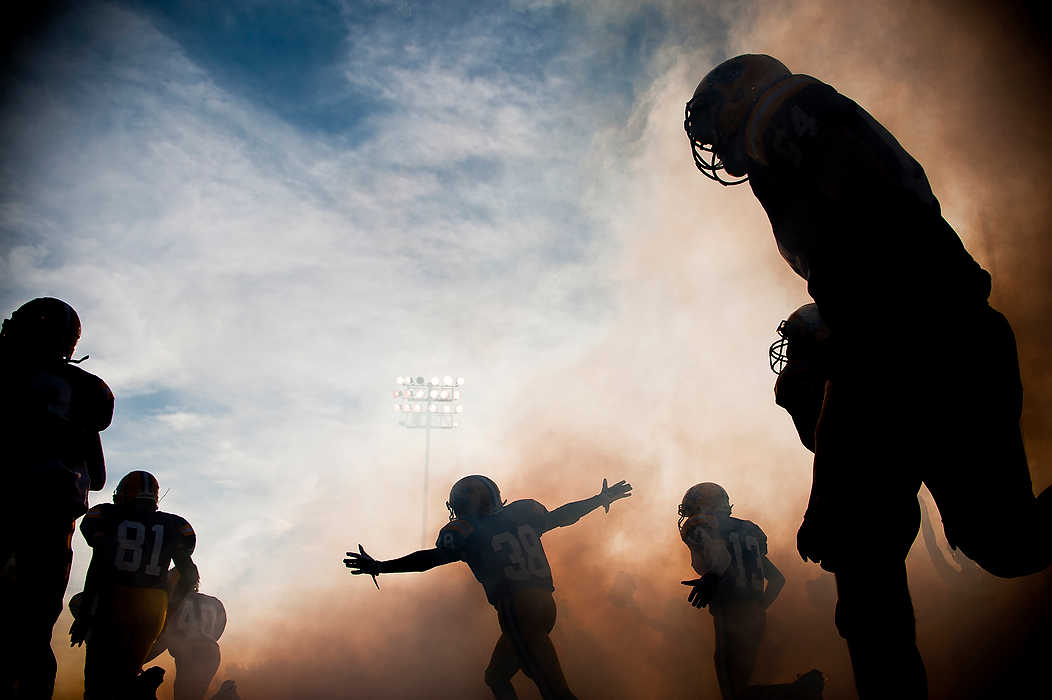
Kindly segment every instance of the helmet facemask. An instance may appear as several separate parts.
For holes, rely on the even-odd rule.
[[[678,526],[681,527],[684,520],[696,515],[703,515],[711,517],[718,523],[722,517],[730,517],[733,507],[725,490],[717,484],[706,482],[692,487],[686,492],[676,511],[679,517]]]
[[[691,145],[693,158],[696,166],[703,175],[725,186],[741,184],[748,180],[748,174],[736,180],[724,179],[721,175],[726,172],[725,166],[716,151],[714,144],[716,140],[715,130],[710,127],[714,122],[713,115],[714,110],[708,105],[699,104],[699,99],[695,97],[686,104],[685,111],[684,127]],[[710,126],[706,128],[702,126],[702,122],[706,122]]]
[[[769,361],[771,369],[775,374],[780,375],[787,365],[789,358],[789,338],[786,330],[787,320],[782,320],[779,324],[777,331],[779,338],[772,343],[769,348]]]

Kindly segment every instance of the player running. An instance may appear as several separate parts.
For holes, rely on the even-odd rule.
[[[510,680],[520,668],[533,680],[544,698],[574,698],[561,669],[556,651],[549,636],[556,621],[553,578],[540,538],[548,530],[573,524],[597,507],[607,510],[614,501],[631,496],[631,486],[623,480],[609,487],[604,479],[601,491],[591,498],[567,504],[550,512],[536,500],[525,499],[506,504],[501,499],[497,485],[485,476],[473,475],[462,478],[453,485],[447,505],[451,521],[440,530],[435,549],[418,551],[397,559],[381,561],[370,558],[359,545],[359,553],[348,552],[344,563],[355,575],[421,571],[456,561],[465,561],[485,589],[488,601],[496,608],[501,632],[485,674],[485,680],[498,700],[517,698]]]
[[[681,582],[692,587],[687,600],[696,608],[708,607],[713,618],[715,631],[715,663],[718,682],[723,700],[780,700],[820,698],[825,681],[819,671],[812,670],[791,684],[765,685],[749,685],[765,629],[767,608],[776,600],[786,580],[767,555],[767,538],[761,528],[751,521],[730,517],[732,508],[726,491],[716,483],[700,483],[687,490],[678,508],[680,537],[691,552],[691,564],[700,578]]]

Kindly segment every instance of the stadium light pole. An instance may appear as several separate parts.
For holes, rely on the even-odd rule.
[[[427,548],[427,525],[428,503],[430,437],[431,429],[451,429],[459,427],[463,407],[461,403],[461,393],[465,378],[446,375],[442,377],[435,376],[428,380],[423,375],[397,376],[396,381],[399,387],[392,393],[395,400],[394,409],[398,416],[400,425],[412,429],[423,429],[425,436],[425,452],[423,482],[422,527],[422,547]]]

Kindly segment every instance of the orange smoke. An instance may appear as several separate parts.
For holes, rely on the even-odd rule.
[[[594,183],[590,195],[610,212],[610,230],[625,250],[619,268],[621,316],[609,335],[576,365],[537,379],[546,386],[573,387],[556,402],[534,407],[501,435],[505,448],[499,463],[464,466],[494,476],[507,498],[536,498],[550,508],[596,493],[602,478],[630,480],[636,495],[543,538],[555,577],[559,619],[553,636],[571,686],[582,698],[716,697],[711,617],[688,606],[681,579],[691,575],[686,549],[677,538],[675,506],[688,486],[712,479],[726,486],[739,517],[755,520],[768,534],[770,555],[789,581],[772,609],[756,681],[779,682],[817,666],[829,676],[827,698],[854,697],[846,649],[833,628],[833,579],[795,554],[795,531],[807,500],[810,461],[785,414],[774,406],[765,352],[778,321],[806,299],[804,288],[777,255],[765,216],[746,188],[720,189],[695,173],[681,127],[683,105],[699,78],[720,58],[689,47],[644,93],[629,121],[635,139],[599,138],[598,148],[630,182],[628,201],[604,199],[605,180]],[[833,0],[762,3],[733,25],[730,55],[748,51],[774,54],[793,70],[824,79],[871,111],[924,166],[948,219],[994,279],[993,303],[1011,319],[1017,334],[1026,395],[1024,425],[1036,491],[1052,482],[1052,376],[1043,357],[1050,335],[1052,260],[1052,140],[1045,117],[1051,92],[1048,52],[1035,44],[1025,14],[957,3],[844,3]],[[368,697],[487,698],[482,673],[498,633],[496,617],[465,565],[457,564],[422,574],[381,577],[379,593],[365,577],[295,590],[251,620],[232,621],[218,678],[237,678],[244,699]],[[924,544],[918,541],[909,560],[921,651],[927,664],[933,699],[1001,696],[1005,676],[1021,685],[1044,674],[1015,660],[1030,646],[1050,641],[1049,573],[1007,582],[968,568],[946,581],[935,572]],[[414,502],[391,497],[391,520],[414,517]],[[333,528],[354,529],[353,516],[333,515]],[[537,695],[521,674],[515,682],[523,698]],[[961,329],[960,344],[946,352],[967,352],[968,329]],[[403,552],[371,552],[386,558]]]

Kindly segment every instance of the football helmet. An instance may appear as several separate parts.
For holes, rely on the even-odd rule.
[[[157,479],[147,471],[137,470],[129,473],[120,480],[113,494],[113,502],[118,505],[134,505],[147,506],[154,510],[158,508],[159,494],[159,485]]]
[[[25,351],[64,361],[70,361],[81,334],[81,323],[75,310],[68,304],[56,298],[43,297],[34,299],[24,304],[12,313],[10,319],[4,320],[0,332],[0,338]]]
[[[501,499],[499,489],[495,483],[487,477],[479,475],[470,475],[460,479],[452,486],[446,506],[450,513],[450,520],[466,517],[475,517],[495,514],[503,508],[504,503]]]
[[[691,99],[686,103],[684,127],[690,142],[695,163],[703,175],[724,185],[740,184],[748,180],[745,168],[744,148],[740,143],[740,137],[750,114],[762,94],[774,84],[793,75],[786,66],[771,56],[760,54],[746,54],[729,59],[712,69],[699,83]],[[735,180],[723,179],[722,171],[739,179]]]
[[[683,520],[697,514],[703,513],[717,515],[729,516],[732,510],[727,492],[718,484],[710,482],[703,482],[695,485],[688,489],[678,507],[679,522],[681,526]]]
[[[777,328],[778,338],[769,346],[769,363],[773,372],[780,375],[790,360],[795,357],[817,359],[830,337],[830,331],[819,313],[817,304],[811,303],[802,306],[792,313],[789,318],[780,322]]]

